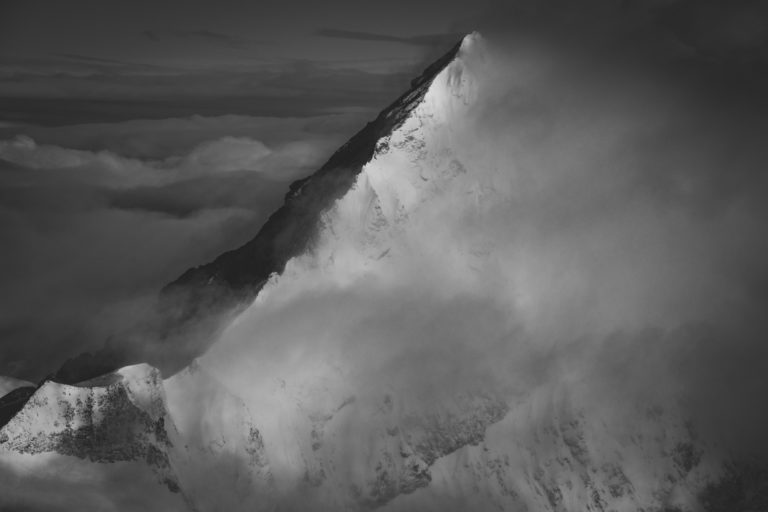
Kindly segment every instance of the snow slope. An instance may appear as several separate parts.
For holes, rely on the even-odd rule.
[[[266,507],[258,490],[269,483],[269,471],[259,434],[242,402],[221,388],[215,381],[193,366],[164,382],[156,369],[143,364],[123,368],[114,373],[73,386],[48,382],[38,389],[20,412],[0,430],[0,470],[11,477],[3,481],[2,507],[13,506],[16,502],[47,509],[55,505],[64,510],[74,506],[88,509],[121,510],[231,510],[236,505],[248,505],[251,511]],[[53,495],[64,488],[81,489],[74,500],[54,504]],[[43,487],[43,493],[32,493],[32,500],[25,489]],[[212,417],[219,410],[225,411],[224,416]]]

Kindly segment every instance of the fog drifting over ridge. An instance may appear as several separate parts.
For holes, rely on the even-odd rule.
[[[281,430],[268,411],[281,409],[273,390],[287,386],[320,410],[343,403],[351,395],[359,399],[387,392],[404,398],[404,411],[430,411],[457,393],[490,390],[512,403],[540,393],[557,395],[569,389],[583,401],[575,405],[615,416],[631,426],[636,404],[664,404],[682,411],[702,436],[754,456],[765,456],[764,430],[768,423],[760,402],[767,391],[764,302],[766,247],[761,235],[766,217],[765,147],[756,143],[766,127],[764,102],[754,95],[755,84],[717,74],[740,64],[681,55],[648,35],[649,25],[598,35],[605,54],[589,40],[580,46],[558,33],[507,39],[491,32],[486,41],[477,40],[433,85],[415,121],[409,121],[363,171],[354,189],[324,217],[316,245],[307,255],[292,260],[201,361],[262,416],[260,427],[268,440]],[[699,82],[699,78],[719,76],[718,82]]]

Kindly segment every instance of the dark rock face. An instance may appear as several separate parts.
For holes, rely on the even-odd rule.
[[[23,408],[25,404],[34,393],[36,388],[29,386],[18,388],[8,393],[0,399],[0,428],[7,423]]]

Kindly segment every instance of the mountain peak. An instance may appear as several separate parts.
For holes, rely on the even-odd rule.
[[[482,43],[480,33],[472,32],[454,45],[448,52],[428,66],[418,77],[411,81],[411,88],[386,108],[333,154],[317,172],[290,185],[284,204],[267,221],[253,239],[237,249],[226,252],[211,262],[188,270],[163,289],[161,304],[162,337],[189,336],[192,331],[205,332],[206,340],[221,322],[214,320],[201,329],[200,318],[211,319],[245,304],[254,298],[272,274],[282,272],[288,260],[304,252],[312,242],[321,213],[330,207],[352,187],[363,166],[374,157],[378,143],[402,125],[424,98],[439,75],[456,63],[446,84],[453,87],[461,83],[460,60],[474,54]],[[201,352],[198,345],[191,351],[190,360]]]
[[[479,45],[483,44],[484,39],[480,32],[476,31],[472,31],[463,37],[460,44],[460,53],[467,53],[471,52],[473,48]]]
[[[125,336],[143,340],[153,338],[160,343],[160,350],[153,350],[153,355],[131,353],[111,344],[93,353],[81,354],[65,362],[50,378],[55,381],[69,384],[83,383],[92,379],[117,379],[117,368],[146,359],[166,376],[182,369],[205,350],[220,328],[256,296],[272,274],[282,272],[288,260],[306,250],[314,238],[319,217],[353,186],[364,165],[374,157],[380,141],[402,125],[416,107],[421,104],[436,78],[453,63],[474,53],[481,42],[481,36],[474,31],[459,41],[446,53],[424,69],[422,73],[411,81],[411,87],[337,150],[317,172],[291,184],[282,207],[275,211],[252,239],[242,246],[221,255],[209,263],[189,269],[161,290],[158,311]],[[21,399],[10,397],[15,405],[5,414],[0,411],[0,426],[6,423],[26,400],[35,387],[28,387]],[[454,75],[461,66],[457,63]]]

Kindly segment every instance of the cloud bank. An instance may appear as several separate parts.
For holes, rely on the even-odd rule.
[[[251,238],[270,213],[279,206],[288,184],[314,170],[345,136],[349,123],[334,116],[305,119],[276,119],[235,116],[222,118],[190,118],[57,128],[25,127],[26,134],[0,140],[0,243],[3,247],[0,264],[3,287],[0,297],[1,374],[36,380],[55,370],[65,359],[108,342],[118,347],[128,342],[121,333],[150,313],[158,290],[189,267],[203,263]],[[8,127],[6,133],[18,132],[18,127]]]

